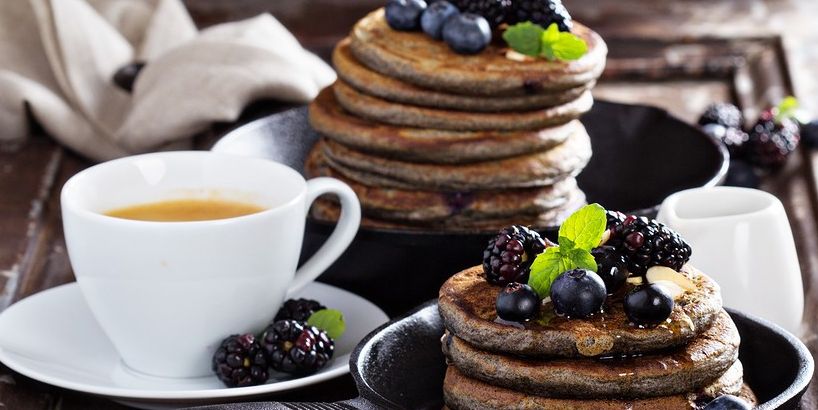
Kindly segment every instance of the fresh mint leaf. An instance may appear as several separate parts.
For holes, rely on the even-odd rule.
[[[535,57],[539,55],[542,43],[541,39],[544,29],[540,26],[529,21],[527,22],[519,23],[509,27],[503,34],[503,38],[512,49],[522,54]]]
[[[584,249],[589,251],[598,245],[606,228],[607,220],[604,208],[598,204],[591,204],[585,206],[574,213],[563,223],[559,231],[560,243],[562,246],[562,237],[569,239],[575,244],[572,248]]]
[[[560,35],[560,40],[556,43],[552,44],[552,50],[557,59],[564,61],[570,61],[577,60],[586,54],[588,50],[587,43],[582,39],[570,33],[561,32]]]
[[[799,109],[799,103],[797,99],[792,96],[788,96],[781,101],[776,108],[776,115],[775,121],[780,122],[789,118],[794,118],[797,110]]]
[[[576,245],[575,242],[567,237],[563,236],[559,236],[558,241],[560,249],[563,253],[564,253],[569,250],[574,249]]]
[[[560,32],[557,23],[552,23],[547,27],[541,35],[541,41],[544,43],[555,43],[559,41],[559,37]]]
[[[334,309],[324,309],[315,312],[307,319],[307,324],[325,331],[331,339],[337,340],[345,333],[345,324],[342,312]]]
[[[579,37],[569,32],[561,32],[555,23],[552,23],[547,29],[542,32],[541,38],[540,55],[552,61],[557,60],[568,61],[577,60],[587,53],[588,49],[587,43]]]
[[[575,248],[570,250],[567,254],[573,266],[572,270],[573,269],[578,268],[590,270],[596,272],[598,271],[598,266],[594,257],[588,250],[579,248]]]
[[[559,275],[569,270],[580,268],[596,272],[599,268],[590,250],[599,245],[607,224],[605,209],[598,204],[591,204],[583,207],[570,216],[561,226],[558,238],[559,246],[552,246],[536,257],[530,268],[530,274],[528,283],[537,293],[542,298],[550,296],[550,289],[553,282]]]
[[[546,251],[537,256],[530,269],[530,274],[528,283],[537,293],[542,298],[549,297],[551,285],[556,278],[562,273],[571,269],[571,261],[567,256],[562,254],[559,247],[548,247]]]

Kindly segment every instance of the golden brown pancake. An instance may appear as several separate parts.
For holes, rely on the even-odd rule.
[[[371,186],[380,186],[389,188],[452,191],[466,191],[539,187],[551,185],[555,182],[578,175],[591,158],[591,147],[590,138],[583,128],[573,135],[565,142],[549,150],[500,160],[456,165],[442,164],[426,164],[392,160],[354,150],[331,140],[323,139],[316,144],[317,149],[322,149],[328,163],[335,170],[348,177]]]
[[[549,90],[562,90],[585,85],[595,80],[604,70],[607,47],[600,36],[588,28],[578,23],[574,23],[573,33],[584,39],[588,45],[589,52],[579,60],[566,62],[537,59],[521,62],[506,58],[506,46],[499,37],[484,51],[476,55],[462,55],[452,52],[444,42],[431,40],[423,32],[407,32],[392,30],[385,21],[383,9],[378,9],[359,21],[352,30],[350,47],[356,59],[368,67],[385,75],[425,88],[458,94],[491,96],[532,94]]]
[[[757,402],[755,396],[749,387],[743,384],[743,370],[740,362],[736,361],[734,366],[721,377],[702,390],[683,394],[648,398],[630,399],[612,398],[588,399],[554,398],[530,395],[490,384],[468,377],[452,366],[448,367],[444,381],[444,400],[447,407],[453,410],[492,409],[501,410],[689,410],[700,408],[699,403],[705,403],[716,397],[726,394],[736,395],[754,406]]]
[[[572,88],[528,95],[503,97],[458,95],[419,87],[395,78],[389,77],[371,69],[362,64],[355,58],[350,49],[350,39],[346,38],[337,45],[333,54],[333,63],[341,79],[361,92],[390,101],[411,105],[454,110],[484,112],[527,111],[556,106],[575,100],[595,85],[594,81]]]
[[[311,150],[305,165],[305,171],[308,177],[331,177],[342,180],[350,186],[359,198],[365,215],[381,219],[410,223],[431,223],[457,216],[476,219],[489,219],[530,216],[535,216],[566,204],[577,189],[577,184],[575,178],[568,178],[550,186],[510,190],[462,192],[450,192],[394,189],[369,186],[346,177],[335,171],[326,164],[322,150]]]
[[[377,154],[381,156],[407,161],[441,163],[461,163],[476,162],[510,157],[549,149],[563,142],[583,125],[577,120],[561,125],[534,131],[455,131],[402,127],[365,120],[350,114],[342,109],[338,103],[332,90],[328,88],[323,90],[309,108],[310,123],[320,134],[360,151]]]
[[[495,385],[535,395],[546,393],[550,397],[601,398],[609,397],[630,398],[641,398],[681,394],[702,389],[727,371],[738,358],[739,334],[729,315],[721,310],[707,330],[686,345],[673,350],[650,354],[600,359],[582,358],[530,359],[479,350],[461,339],[448,334],[444,336],[443,349],[450,363],[467,376]]]
[[[611,355],[645,353],[681,346],[705,331],[722,308],[720,289],[714,281],[690,265],[685,265],[680,272],[695,284],[696,291],[687,292],[677,300],[667,323],[648,329],[637,328],[630,324],[624,312],[621,298],[610,297],[604,306],[604,312],[585,320],[573,320],[554,315],[550,302],[542,306],[543,317],[517,327],[496,322],[495,302],[501,287],[489,284],[484,278],[481,266],[472,267],[454,275],[441,286],[439,297],[439,310],[446,326],[454,335],[482,350],[527,356],[594,357]]]
[[[357,116],[378,122],[400,126],[460,131],[482,131],[486,130],[513,131],[538,130],[546,127],[564,124],[578,118],[592,108],[593,98],[590,91],[585,91],[576,99],[554,107],[522,112],[473,112],[437,109],[404,104],[393,102],[359,92],[342,80],[338,80],[332,87],[338,102],[345,110]]]

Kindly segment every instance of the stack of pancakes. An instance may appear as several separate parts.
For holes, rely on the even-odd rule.
[[[591,89],[604,68],[607,49],[599,35],[577,23],[573,31],[588,43],[589,52],[578,61],[552,62],[544,59],[512,58],[497,34],[494,43],[478,55],[466,56],[453,53],[445,44],[419,32],[401,32],[390,29],[380,8],[359,21],[346,39],[339,43],[332,58],[340,79],[321,93],[310,107],[310,125],[323,136],[310,153],[305,167],[309,176],[330,176],[344,180],[356,191],[364,208],[364,226],[458,230],[495,230],[513,221],[534,226],[554,226],[586,201],[574,178],[592,157],[589,135],[578,118],[592,107]],[[338,205],[324,198],[313,207],[313,217],[324,220],[338,219]]]
[[[673,312],[666,323],[654,328],[637,328],[628,323],[620,297],[611,296],[604,307],[604,312],[586,320],[568,319],[554,315],[550,302],[543,305],[541,318],[522,324],[498,321],[495,311],[495,300],[501,288],[486,282],[479,267],[468,269],[450,278],[441,288],[439,300],[440,313],[448,330],[443,339],[443,349],[449,364],[444,384],[445,404],[452,409],[667,409],[697,409],[723,393],[737,395],[751,403],[756,403],[753,393],[743,382],[742,364],[738,359],[739,335],[729,315],[723,310],[719,288],[710,278],[690,266],[685,266],[681,274],[694,283],[694,289],[677,296]]]

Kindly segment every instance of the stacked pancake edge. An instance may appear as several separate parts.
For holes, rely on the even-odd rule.
[[[476,56],[459,55],[421,33],[394,31],[386,24],[382,8],[358,21],[349,36],[338,44],[332,57],[340,79],[321,93],[309,108],[310,124],[322,137],[309,154],[304,168],[309,177],[330,176],[347,182],[360,198],[364,214],[363,225],[372,228],[462,231],[493,231],[511,223],[542,227],[557,225],[586,201],[575,179],[591,158],[590,138],[578,118],[592,108],[591,89],[604,68],[607,49],[599,35],[577,23],[574,32],[589,44],[589,52],[576,62],[553,62],[542,59],[522,61],[507,58],[502,44],[493,44]],[[336,221],[341,210],[331,198],[321,198],[311,209],[316,220]]]
[[[678,296],[672,313],[666,324],[642,330],[629,324],[620,300],[613,296],[606,304],[604,312],[589,320],[576,320],[546,315],[523,325],[497,321],[493,304],[501,288],[486,283],[480,266],[465,270],[451,277],[440,290],[439,309],[447,330],[441,341],[448,365],[444,383],[444,396],[447,408],[455,410],[478,409],[667,409],[699,409],[714,398],[724,394],[736,395],[751,403],[756,403],[756,398],[743,380],[743,369],[738,357],[740,338],[732,319],[722,308],[720,289],[711,279],[688,264],[680,272],[695,284],[695,289]],[[552,311],[548,305],[542,311]]]

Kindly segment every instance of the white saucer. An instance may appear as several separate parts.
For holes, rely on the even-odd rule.
[[[307,377],[292,379],[274,379],[264,385],[240,388],[227,388],[214,376],[210,377],[174,379],[151,377],[132,371],[123,364],[118,354],[93,317],[76,283],[71,283],[41,292],[18,302],[0,314],[0,361],[12,369],[33,379],[64,388],[108,397],[132,406],[144,408],[160,408],[207,404],[214,401],[223,402],[225,398],[241,398],[282,392],[311,385],[349,372],[349,357],[357,343],[375,328],[388,321],[387,315],[371,302],[344,290],[321,283],[312,283],[296,295],[317,300],[330,307],[343,312],[347,328],[346,333],[337,341],[334,359],[318,373]]]

